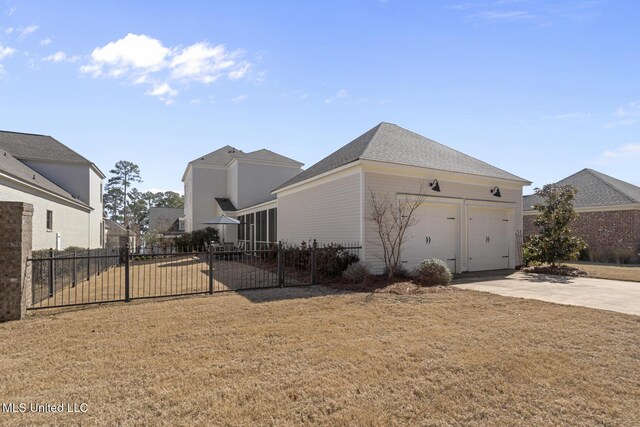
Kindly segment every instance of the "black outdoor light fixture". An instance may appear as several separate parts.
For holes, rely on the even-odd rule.
[[[497,185],[490,190],[490,193],[495,197],[501,197],[501,194],[499,189]]]
[[[433,191],[440,192],[440,187],[437,179],[434,179],[433,181],[429,183],[429,185]]]

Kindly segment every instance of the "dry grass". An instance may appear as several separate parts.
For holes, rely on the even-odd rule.
[[[453,289],[408,296],[376,293],[344,293],[322,287],[265,290],[168,300],[142,301],[51,313],[41,311],[26,321],[0,324],[0,401],[49,403],[68,402],[88,403],[87,414],[0,414],[0,425],[60,424],[233,425],[580,425],[638,425],[640,421],[640,318],[633,316]]]
[[[578,268],[586,272],[591,277],[605,279],[619,280],[640,282],[640,265],[620,265],[604,264],[580,262],[574,263],[565,263],[566,265]]]

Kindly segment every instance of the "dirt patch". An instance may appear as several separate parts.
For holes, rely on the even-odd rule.
[[[344,280],[326,285],[332,288],[344,291],[359,292],[367,292],[382,293],[400,295],[412,295],[425,293],[440,292],[454,289],[449,286],[431,286],[429,287],[417,285],[412,281],[405,278],[389,278],[382,276],[371,276],[360,283],[351,283]]]

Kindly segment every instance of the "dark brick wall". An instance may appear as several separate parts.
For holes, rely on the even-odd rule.
[[[31,300],[31,269],[27,267],[27,259],[31,256],[32,242],[32,226],[33,206],[27,203],[15,202],[0,202],[0,321],[23,319],[26,314],[26,308]]]
[[[589,245],[589,251],[592,256],[617,253],[632,253],[637,261],[639,259],[638,252],[640,252],[640,210],[618,210],[616,211],[586,212],[580,213],[578,217],[571,225],[575,234],[585,240]],[[525,236],[537,233],[536,227],[533,223],[535,216],[526,214],[523,218],[523,228]]]

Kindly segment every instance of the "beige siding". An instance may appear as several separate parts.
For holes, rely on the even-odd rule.
[[[235,174],[237,195],[237,200],[231,198],[234,202],[237,209],[241,209],[255,205],[255,204],[264,202],[274,189],[294,176],[301,172],[301,168],[272,164],[264,164],[249,162],[242,160],[234,162],[238,167]],[[231,167],[228,171],[232,172]]]
[[[33,218],[33,235],[32,246],[33,250],[52,248],[56,248],[56,234],[59,233],[61,237],[61,249],[71,246],[88,247],[94,247],[87,232],[90,221],[90,213],[72,206],[58,199],[20,185],[6,181],[0,180],[0,201],[18,201],[32,204],[34,209]],[[53,228],[50,232],[46,228],[46,210],[51,210],[53,214]]]
[[[340,242],[358,242],[360,238],[360,172],[347,176],[285,195],[278,195],[278,239],[297,244],[314,239],[321,243]]]
[[[371,189],[379,197],[387,196],[394,201],[399,193],[406,193],[417,194],[422,186],[425,196],[449,198],[463,202],[460,208],[463,219],[460,223],[460,232],[461,240],[459,250],[459,255],[462,261],[461,270],[466,272],[466,252],[467,248],[466,237],[466,213],[467,205],[476,201],[484,201],[494,203],[504,203],[504,208],[513,208],[514,234],[516,230],[522,230],[522,187],[511,188],[499,183],[492,184],[484,179],[479,179],[475,183],[473,177],[460,175],[460,182],[456,182],[438,179],[441,192],[433,192],[428,185],[431,180],[438,177],[436,173],[426,179],[371,172],[365,172],[364,177],[365,243],[365,260],[376,274],[382,272],[384,265],[382,258],[382,252],[378,237],[368,218],[370,211],[370,193]],[[489,190],[494,184],[499,186],[502,197],[498,198],[493,196]],[[515,246],[511,249],[515,252]]]

